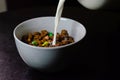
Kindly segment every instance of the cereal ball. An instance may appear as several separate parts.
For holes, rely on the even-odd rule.
[[[38,44],[38,42],[34,40],[34,41],[31,42],[32,45],[37,46]]]
[[[62,30],[60,35],[62,40],[66,37],[70,36],[69,35],[67,31],[63,29],[64,30]]]
[[[49,42],[45,41],[42,45],[42,47],[48,47],[49,46]]]
[[[43,39],[48,40],[49,40],[49,36],[48,35],[43,38]]]
[[[64,35],[69,36],[68,32],[66,32],[68,31],[64,29],[61,31],[61,35]]]
[[[41,30],[41,36],[44,37],[48,34],[48,31],[46,30]]]
[[[39,39],[39,35],[37,34],[38,35],[34,35],[34,38],[33,36],[34,40]]]
[[[51,33],[50,31],[48,34],[49,37],[52,37],[53,35],[52,31]]]

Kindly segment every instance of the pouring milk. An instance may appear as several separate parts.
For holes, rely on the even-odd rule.
[[[56,39],[57,29],[61,16],[63,9],[65,0],[59,0],[59,2],[57,8],[56,15],[55,16],[55,20],[54,33],[53,41],[52,45],[55,45],[56,43]]]

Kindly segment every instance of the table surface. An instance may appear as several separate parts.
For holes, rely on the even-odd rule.
[[[119,36],[120,24],[120,15],[118,12],[97,10],[99,11],[93,11],[78,7],[65,7],[62,16],[65,17],[73,19],[82,23],[85,27],[87,31],[87,33],[84,39],[83,40],[75,50],[69,51],[67,52],[69,53],[73,52],[74,53],[78,53],[72,58],[71,59],[71,63],[68,67],[63,70],[56,72],[51,73],[43,72],[33,69],[26,65],[22,60],[18,53],[14,42],[13,33],[13,29],[21,22],[32,18],[44,16],[53,16],[55,15],[56,7],[36,7],[32,8],[29,8],[20,10],[4,12],[5,13],[0,13],[0,80],[68,80],[66,79],[73,80],[101,80],[112,79],[112,77],[117,76],[116,73],[118,69],[119,55],[119,51],[118,47],[120,43],[119,41],[120,35]]]

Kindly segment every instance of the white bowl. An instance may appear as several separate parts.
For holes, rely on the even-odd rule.
[[[61,18],[60,23],[57,30],[59,30],[56,32],[60,32],[62,29],[66,29],[68,31],[69,35],[73,37],[75,41],[74,43],[68,44],[63,46],[53,47],[47,47],[49,48],[44,47],[40,47],[32,46],[21,41],[22,36],[30,32],[34,32],[39,31],[45,29],[49,31],[49,32],[53,32],[54,30],[54,17],[51,16],[47,17],[41,17],[35,18],[28,20],[24,21],[18,25],[16,27],[13,32],[14,37],[16,45],[16,46],[21,57],[26,64],[31,67],[36,69],[43,70],[52,70],[52,69],[56,70],[62,66],[63,66],[61,61],[65,62],[63,58],[62,57],[66,58],[62,55],[64,52],[65,48],[66,48],[81,41],[85,36],[86,34],[86,30],[84,26],[80,23],[74,20],[67,18]]]

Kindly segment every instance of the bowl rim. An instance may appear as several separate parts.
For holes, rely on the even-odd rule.
[[[60,46],[52,47],[45,47],[33,46],[26,43],[25,43],[19,39],[17,38],[15,32],[16,34],[16,29],[20,27],[20,25],[24,24],[25,23],[35,19],[46,18],[55,18],[55,16],[41,16],[43,17],[38,17],[29,19],[24,21],[20,23],[14,28],[13,32],[14,40],[16,40],[23,45],[29,47],[37,49],[58,49],[62,48],[73,45],[81,41],[86,35],[86,29],[83,24],[82,24],[78,21],[74,20],[70,18],[65,17],[61,17],[61,19],[64,19],[71,20],[80,24],[85,31],[85,33],[81,39],[75,42],[64,45]]]

